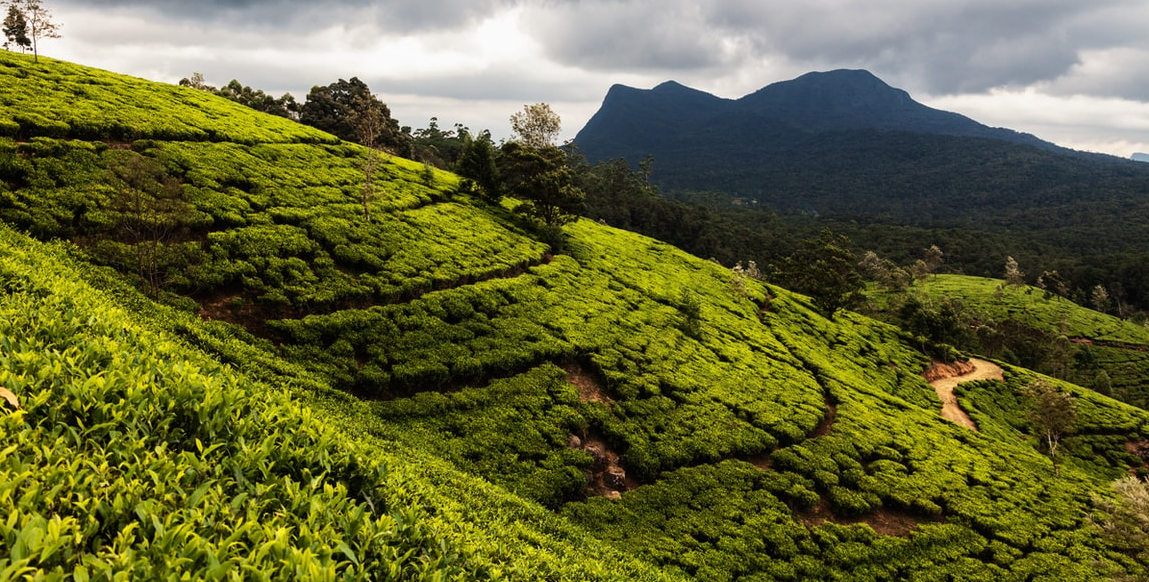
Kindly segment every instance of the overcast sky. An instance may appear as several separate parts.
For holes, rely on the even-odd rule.
[[[445,128],[457,122],[504,137],[510,132],[508,117],[527,103],[548,102],[562,116],[564,138],[572,137],[597,109],[612,83],[648,88],[670,79],[719,96],[737,98],[770,84],[813,71],[863,67],[927,105],[967,115],[982,123],[1020,130],[1069,147],[1127,157],[1135,151],[1149,152],[1149,0],[1120,0],[674,0],[47,0],[64,38],[42,42],[42,54],[168,83],[201,71],[210,84],[221,85],[232,79],[275,94],[290,92],[301,102],[310,88],[357,75],[380,95],[403,126],[424,127],[433,114]]]

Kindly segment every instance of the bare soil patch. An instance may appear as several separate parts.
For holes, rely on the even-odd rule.
[[[610,408],[611,400],[606,396],[605,391],[600,381],[579,362],[573,360],[564,363],[560,366],[567,372],[566,380],[576,388],[583,402],[599,402],[604,403]]]
[[[822,499],[817,506],[808,509],[794,510],[795,516],[808,527],[816,527],[828,521],[841,525],[849,525],[861,523],[868,524],[878,535],[897,536],[906,536],[916,530],[921,523],[933,521],[904,511],[882,507],[870,511],[862,515],[845,517],[836,516],[827,500]]]
[[[638,481],[628,475],[620,462],[620,455],[615,451],[598,435],[589,434],[584,439],[572,434],[568,439],[568,445],[572,448],[582,449],[591,455],[593,459],[593,463],[587,474],[589,482],[586,492],[587,496],[603,496],[613,499],[619,499],[622,493],[633,490],[639,486]]]
[[[810,433],[809,438],[819,437],[828,435],[831,431],[834,422],[836,417],[836,404],[827,396],[825,402],[827,410],[826,414],[822,420],[815,426],[814,430]]]
[[[944,363],[935,363],[923,374],[935,390],[942,403],[941,415],[948,420],[976,431],[978,427],[960,406],[954,393],[954,388],[959,384],[965,382],[990,379],[999,381],[1003,381],[1003,370],[997,365],[987,361],[972,358],[966,362]]]

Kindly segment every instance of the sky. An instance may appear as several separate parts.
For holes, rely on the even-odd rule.
[[[302,102],[311,87],[357,76],[386,102],[399,123],[421,129],[433,115],[444,129],[460,123],[474,130],[489,129],[496,138],[510,136],[509,116],[529,103],[546,102],[562,117],[563,138],[572,138],[598,108],[613,83],[648,89],[668,79],[726,98],[738,98],[767,85],[813,71],[866,69],[926,105],[966,115],[984,124],[1026,132],[1067,147],[1126,157],[1149,149],[1149,11],[1148,0],[221,0],[44,0],[64,36],[42,41],[41,54],[172,84],[199,71],[212,86],[235,80],[276,95],[289,92]]]

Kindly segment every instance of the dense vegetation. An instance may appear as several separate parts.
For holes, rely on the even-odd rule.
[[[1,577],[57,579],[160,579],[165,577],[271,579],[535,579],[540,575],[566,579],[658,578],[650,569],[596,545],[549,516],[415,451],[363,442],[329,427],[338,416],[330,406],[318,414],[283,389],[252,380],[154,326],[178,327],[236,358],[260,353],[182,314],[152,305],[122,287],[114,296],[94,290],[82,277],[108,281],[105,274],[0,226],[0,386],[18,396],[20,409],[0,411],[0,514]],[[296,369],[292,381],[322,391],[322,384]],[[152,317],[129,313],[120,305],[126,300]]]
[[[998,358],[1068,380],[1144,408],[1149,408],[1145,379],[1149,373],[1149,328],[1077,304],[1053,292],[1026,285],[1007,285],[1002,280],[952,275],[938,275],[921,279],[906,291],[890,292],[874,288],[872,310],[878,315],[920,336]]]
[[[466,188],[459,178],[397,157],[382,158],[369,220],[361,197],[365,149],[310,130],[265,132],[232,139],[222,117],[212,139],[198,138],[193,122],[176,138],[163,133],[170,108],[146,113],[153,85],[71,65],[0,54],[0,96],[13,111],[41,111],[0,142],[0,219],[39,238],[71,239],[68,257],[5,231],[0,309],[12,315],[0,338],[14,347],[1,373],[26,410],[4,415],[0,467],[28,477],[74,474],[0,499],[15,508],[0,543],[21,561],[0,563],[14,572],[149,569],[148,574],[206,576],[217,564],[241,575],[288,577],[313,567],[334,576],[491,578],[626,579],[688,576],[704,580],[899,579],[920,578],[1100,580],[1121,572],[1144,576],[1147,566],[1091,525],[1091,495],[1111,496],[1110,481],[1146,466],[1134,451],[1149,440],[1149,414],[1078,386],[1048,380],[1076,397],[1079,420],[1054,473],[1018,394],[1035,373],[1010,366],[1005,381],[964,385],[959,395],[981,430],[976,432],[942,420],[935,392],[921,376],[930,363],[919,340],[899,329],[844,310],[829,318],[808,298],[636,234],[579,219],[554,233]],[[135,141],[71,132],[71,109],[118,106],[135,107]],[[153,86],[205,109],[226,108],[239,128],[290,123],[191,89]],[[111,105],[98,97],[69,109],[71,72],[120,89]],[[14,79],[33,79],[40,92],[26,95]],[[124,286],[124,280],[171,306],[161,306]]]
[[[848,79],[832,80],[828,74],[824,83],[804,91],[778,92],[772,87],[737,101],[723,100],[681,87],[662,86],[650,91],[614,90],[574,142],[592,163],[623,158],[633,165],[653,155],[649,178],[669,199],[707,208],[709,213],[615,195],[599,202],[588,197],[595,216],[672,242],[699,255],[770,264],[794,236],[778,236],[779,227],[807,239],[827,227],[852,239],[855,245],[901,261],[934,243],[946,250],[951,271],[980,276],[998,276],[1006,255],[1015,256],[1033,276],[1057,269],[1084,296],[1097,284],[1122,291],[1125,300],[1141,311],[1149,309],[1149,259],[1144,250],[1149,242],[1149,166],[1111,157],[1070,152],[1013,132],[984,128],[967,119],[955,126],[955,115],[926,109],[890,87],[857,86]]]

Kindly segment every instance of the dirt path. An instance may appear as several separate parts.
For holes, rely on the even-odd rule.
[[[927,371],[926,376],[943,404],[941,412],[942,417],[946,419],[976,431],[978,427],[961,408],[953,392],[955,387],[960,383],[978,380],[992,379],[999,381],[1003,380],[1003,371],[999,366],[987,361],[972,358],[963,365],[954,365],[936,364]]]

